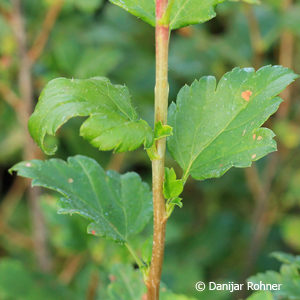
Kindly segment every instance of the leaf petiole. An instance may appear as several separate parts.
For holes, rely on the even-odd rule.
[[[129,252],[131,254],[139,268],[143,275],[145,281],[147,278],[148,270],[149,268],[141,259],[137,254],[130,244],[128,243],[130,242],[126,242],[125,245]]]

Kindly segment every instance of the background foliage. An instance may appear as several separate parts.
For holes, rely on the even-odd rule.
[[[282,95],[285,100],[278,113],[264,125],[276,132],[279,151],[261,160],[250,169],[232,169],[220,179],[198,182],[190,179],[183,195],[184,207],[176,208],[167,228],[167,241],[163,279],[165,299],[176,299],[166,289],[172,289],[179,299],[244,299],[248,296],[217,292],[196,293],[194,286],[196,281],[240,282],[257,273],[271,282],[275,276],[285,282],[299,281],[299,260],[277,255],[283,266],[269,254],[276,251],[296,254],[300,252],[299,214],[300,194],[299,180],[300,129],[299,82]],[[20,89],[18,78],[22,66],[19,45],[11,23],[15,13],[9,0],[0,0],[0,213],[0,299],[121,299],[118,290],[122,293],[122,299],[133,299],[123,291],[124,279],[128,280],[134,289],[136,299],[140,299],[144,292],[140,276],[132,269],[133,261],[124,248],[109,241],[86,234],[87,223],[75,215],[71,217],[56,214],[57,193],[43,192],[38,197],[46,229],[43,233],[46,241],[47,268],[41,268],[34,251],[36,240],[32,207],[25,192],[27,184],[9,175],[7,171],[12,165],[23,159],[26,142],[24,119],[19,101]],[[108,75],[113,83],[126,84],[131,92],[133,105],[139,115],[153,125],[154,49],[154,29],[107,1],[95,0],[29,0],[22,1],[28,47],[34,44],[40,31],[47,37],[47,43],[33,65],[32,72],[34,101],[49,80],[58,77],[85,78]],[[252,6],[241,2],[225,2],[217,7],[217,17],[206,23],[175,31],[171,39],[170,58],[170,101],[174,101],[180,88],[205,75],[214,75],[218,80],[235,66],[256,68],[270,64],[284,64],[300,74],[300,1],[263,0],[261,4]],[[109,152],[99,152],[77,135],[83,119],[76,117],[47,142],[60,145],[55,157],[62,158],[77,154],[86,155],[95,159],[104,167],[122,172],[137,171],[145,182],[151,182],[150,164],[141,150],[126,154],[113,155]],[[251,299],[294,299],[300,295],[298,283],[282,295],[268,293],[253,295]],[[132,245],[144,245],[139,251],[147,262],[149,258],[149,244],[142,233],[131,241]],[[56,12],[49,36],[42,28],[50,11]],[[167,161],[168,165],[180,173],[179,167]],[[152,230],[149,223],[146,232]]]

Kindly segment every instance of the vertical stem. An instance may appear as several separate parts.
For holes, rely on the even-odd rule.
[[[158,300],[164,253],[166,221],[165,202],[163,194],[164,169],[166,145],[166,139],[164,138],[157,141],[156,145],[159,158],[152,161],[152,171],[154,222],[153,244],[151,264],[147,284],[148,291],[147,300]],[[156,0],[156,75],[155,98],[155,123],[161,121],[163,125],[167,123],[168,93],[169,95],[168,74],[168,54],[170,30],[168,26],[160,25],[159,22],[167,8],[168,0]]]
[[[12,26],[15,34],[18,47],[20,62],[19,76],[18,81],[19,89],[22,100],[22,108],[20,111],[20,119],[24,128],[25,142],[23,156],[24,160],[29,160],[35,158],[38,149],[31,138],[27,129],[27,123],[33,109],[33,94],[32,85],[31,62],[27,53],[27,40],[25,26],[21,9],[21,0],[14,0],[12,1],[14,8],[14,13]],[[46,231],[44,219],[38,202],[39,194],[39,188],[29,189],[28,193],[29,203],[32,215],[34,240],[34,246],[38,263],[42,271],[50,271],[50,260],[46,242]]]
[[[279,58],[279,64],[285,67],[293,68],[294,50],[295,43],[295,39],[292,32],[285,30],[282,34],[280,41]],[[292,86],[288,86],[281,94],[281,96],[284,100],[280,106],[278,112],[278,116],[281,120],[288,116],[291,101],[292,91]],[[293,4],[293,0],[284,0],[282,4],[282,12],[285,14],[288,9],[290,9]]]
[[[251,44],[253,52],[253,63],[255,68],[257,69],[261,67],[263,61],[264,55],[264,44],[259,25],[259,23],[255,15],[252,5],[248,4],[245,3],[244,6],[245,14],[248,22]]]
[[[243,281],[251,274],[257,260],[260,252],[268,235],[274,220],[273,214],[270,207],[272,182],[276,172],[280,166],[278,153],[273,153],[269,159],[269,161],[265,169],[263,180],[261,180],[257,170],[254,166],[245,170],[247,181],[251,192],[255,201],[255,206],[252,223],[253,225],[253,234],[250,240],[246,258],[245,259],[245,267],[240,281]],[[280,41],[279,64],[292,69],[293,63],[294,37],[290,31],[283,31]],[[290,103],[291,91],[291,87],[287,87],[281,95],[281,96],[285,101],[280,106],[276,117],[280,119],[285,118],[287,115]],[[285,12],[292,6],[294,0],[283,0],[282,5],[282,11]],[[238,299],[243,298],[245,293],[243,291],[237,295]],[[255,36],[260,37],[262,36],[259,32]],[[254,43],[252,43],[255,54],[256,52]],[[250,32],[251,30],[251,23],[250,25]]]

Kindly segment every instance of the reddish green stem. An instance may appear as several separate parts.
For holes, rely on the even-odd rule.
[[[152,257],[147,286],[148,289],[147,300],[158,300],[164,253],[166,221],[165,200],[163,194],[164,171],[166,144],[166,139],[164,138],[156,142],[157,151],[159,159],[153,160],[152,165],[153,189],[154,228],[153,239]],[[167,123],[168,95],[169,94],[168,75],[168,55],[170,31],[168,26],[163,26],[158,23],[163,16],[168,4],[168,0],[156,0],[156,75],[155,98],[155,123],[161,121],[163,125]]]

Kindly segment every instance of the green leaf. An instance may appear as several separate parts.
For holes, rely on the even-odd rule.
[[[143,261],[145,262],[147,266],[150,266],[152,255],[153,235],[152,237],[152,235],[147,239],[145,240],[142,246],[141,252]]]
[[[236,2],[243,2],[251,4],[257,4],[255,5],[261,4],[261,1],[259,0],[231,0],[229,1]]]
[[[115,49],[107,47],[107,48],[104,47],[99,49],[88,49],[82,53],[81,57],[75,70],[73,68],[73,72],[76,78],[84,79],[93,77],[98,76],[105,76],[113,70],[119,63],[122,58],[122,53],[119,49]],[[93,59],[90,58],[93,57]]]
[[[43,215],[46,221],[49,238],[52,248],[56,249],[60,253],[75,254],[86,251],[89,245],[90,237],[86,235],[86,229],[89,222],[85,219],[84,219],[78,215],[76,215],[71,218],[67,218],[63,215],[57,214],[57,201],[60,197],[49,196],[51,195],[44,194],[39,199],[42,210]]]
[[[183,295],[177,294],[175,294],[169,291],[163,291],[161,294],[161,300],[195,300],[197,299],[193,297],[193,298]]]
[[[172,103],[169,109],[169,122],[173,129],[173,136],[168,138],[168,150],[184,171],[184,182],[190,174],[195,179],[203,180],[208,178],[219,177],[232,167],[249,167],[253,161],[257,160],[269,153],[276,150],[276,143],[273,139],[274,133],[266,128],[259,128],[278,108],[282,99],[276,96],[289,84],[298,77],[291,70],[278,66],[266,66],[256,72],[251,68],[242,69],[238,68],[224,75],[217,87],[215,78],[211,76],[201,78],[190,86],[183,87],[178,95],[177,104]]]
[[[154,136],[155,140],[157,140],[166,137],[171,136],[173,133],[173,128],[167,125],[163,125],[161,121],[160,121],[155,124]]]
[[[275,257],[286,264],[281,265],[280,272],[268,271],[264,273],[260,273],[256,275],[249,278],[247,282],[251,282],[255,284],[260,284],[261,282],[264,284],[281,284],[280,289],[276,290],[274,288],[271,292],[274,299],[284,299],[289,300],[298,299],[300,294],[300,277],[299,272],[300,268],[299,261],[299,256],[294,256],[289,254],[276,252],[271,255]],[[253,299],[257,300],[256,299],[253,295]]]
[[[300,234],[299,230],[300,224],[300,220],[299,216],[295,215],[288,215],[284,217],[280,223],[280,228],[282,233],[282,237],[283,241],[293,249],[298,252],[300,249]],[[281,256],[275,258],[279,259],[281,261],[282,261]],[[300,262],[300,257],[299,260],[299,264]]]
[[[105,299],[110,300],[139,300],[143,299],[146,295],[146,290],[145,285],[143,282],[141,274],[138,270],[134,270],[131,266],[127,265],[122,265],[120,264],[113,267],[109,277],[110,277],[111,282],[107,290],[107,295]],[[197,300],[194,298],[192,298],[182,295],[175,294],[170,291],[164,287],[164,284],[162,284],[160,295],[161,300]]]
[[[261,291],[254,293],[254,294],[247,298],[247,300],[272,300],[274,299],[271,292],[267,291]]]
[[[146,149],[148,157],[149,157],[151,161],[152,161],[156,159],[160,159],[160,157],[157,152],[157,150],[156,143],[152,143],[154,144],[149,148]]]
[[[121,300],[119,299],[126,300],[141,299],[146,292],[146,291],[141,274],[138,270],[134,270],[131,266],[127,265],[115,265],[112,270],[110,276],[111,282],[108,288],[108,300]]]
[[[176,205],[177,206],[181,208],[182,208],[183,204],[182,202],[182,198],[178,197],[181,193],[182,193],[184,185],[182,179],[178,180],[176,176],[176,174],[173,168],[169,169],[170,168],[165,168],[165,177],[163,187],[163,191],[164,197],[168,200],[166,204],[166,214],[168,218],[169,218],[173,211]]]
[[[77,299],[75,294],[65,287],[54,280],[49,276],[32,271],[26,266],[17,260],[6,258],[2,258],[0,264],[0,299],[3,300],[51,300],[55,299],[59,300],[70,299]]]
[[[175,206],[179,206],[177,207],[181,208],[183,207],[182,198],[178,197],[174,198],[169,202],[169,205]]]
[[[155,27],[156,22],[155,13],[155,1],[153,0],[110,0],[110,2],[120,7],[139,18],[148,23],[154,27]]]
[[[132,172],[121,175],[113,171],[105,172],[98,163],[94,160],[84,156],[69,157],[67,162],[57,159],[51,159],[46,161],[34,160],[20,163],[14,166],[10,171],[17,171],[19,176],[21,176],[33,179],[32,186],[41,186],[58,192],[63,196],[60,200],[58,213],[65,214],[78,214],[92,221],[88,228],[88,232],[96,235],[112,239],[118,242],[125,243],[129,237],[134,235],[142,230],[149,220],[152,214],[152,195],[147,184],[142,182],[140,178],[137,174]]]
[[[113,150],[117,152],[131,151],[136,149],[143,144],[148,148],[153,144],[153,132],[149,125],[143,120],[139,119],[135,110],[131,104],[129,91],[125,86],[115,85],[111,84],[108,79],[102,77],[92,78],[93,79],[79,80],[60,78],[50,81],[44,89],[34,112],[29,121],[29,129],[33,138],[46,154],[54,154],[57,147],[45,144],[45,135],[55,135],[58,129],[71,118],[78,116],[90,116],[82,125],[80,131],[80,135],[86,139],[94,146],[102,150]]]
[[[170,29],[172,30],[194,24],[203,23],[215,17],[216,15],[214,7],[225,0],[200,0],[202,1],[196,0],[170,0],[166,14],[169,15]]]
[[[289,264],[297,266],[300,270],[300,256],[295,256],[287,253],[279,252],[274,252],[270,255],[275,258],[279,261],[285,264]]]
[[[101,7],[103,0],[73,0],[69,2],[73,2],[73,6],[74,4],[78,9],[88,13],[92,13],[97,9]]]
[[[182,180],[177,180],[176,174],[173,168],[169,169],[170,168],[165,168],[165,178],[163,186],[163,190],[164,196],[166,199],[175,198],[179,196],[182,192],[183,190],[183,184]]]
[[[169,25],[171,30],[177,29],[181,27],[205,22],[211,19],[216,16],[214,8],[217,4],[222,2],[225,0],[170,0],[167,10],[161,21],[164,25]],[[155,8],[155,1],[151,0],[110,0],[112,3],[121,7],[132,14],[140,18],[154,27],[156,25]]]
[[[172,198],[167,201],[166,206],[166,217],[169,218],[174,210],[176,205],[177,206],[180,208],[182,208],[183,207],[182,198],[178,197],[174,198]]]

